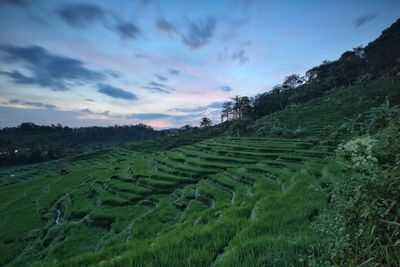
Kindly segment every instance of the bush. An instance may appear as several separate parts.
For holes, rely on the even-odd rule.
[[[398,124],[393,124],[388,128],[383,130],[373,137],[368,136],[356,138],[339,147],[337,151],[338,157],[337,161],[344,166],[344,179],[337,179],[331,190],[331,206],[329,210],[322,214],[314,224],[314,228],[320,236],[320,242],[316,245],[314,257],[311,263],[316,266],[332,265],[347,266],[400,266],[400,178],[399,155],[400,133],[400,128]]]
[[[362,137],[356,138],[344,144],[341,144],[338,146],[337,153],[339,163],[345,164],[348,167],[352,168],[358,172],[365,172],[367,173],[373,171],[376,167],[378,161],[376,157],[373,156],[373,149],[377,141],[369,136]]]

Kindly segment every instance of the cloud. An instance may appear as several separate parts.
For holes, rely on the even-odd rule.
[[[64,6],[58,10],[59,16],[69,25],[75,28],[86,28],[91,25],[100,22],[104,22],[106,15],[103,9],[93,4],[80,4],[69,4]]]
[[[143,88],[145,89],[149,89],[153,91],[163,93],[167,93],[169,94],[172,89],[173,91],[173,89],[164,84],[152,81],[148,83],[148,86],[144,86]]]
[[[120,73],[116,71],[110,70],[106,70],[103,72],[107,74],[111,77],[116,78],[120,78],[122,76],[121,73]]]
[[[106,117],[112,119],[122,118],[125,117],[119,114],[111,114],[111,112],[107,110],[108,111],[100,112],[95,112],[88,108],[83,108],[85,109],[81,109],[80,112],[86,114],[82,117],[89,119],[87,118],[102,118]]]
[[[229,26],[226,33],[223,35],[222,40],[224,41],[228,41],[236,39],[239,35],[240,31],[240,27],[241,28],[247,25],[250,21],[250,17],[247,16],[245,17],[231,21],[228,25]]]
[[[236,2],[240,5],[245,8],[249,8],[250,7],[254,4],[255,0],[236,0]]]
[[[125,119],[146,121],[146,123],[149,121],[163,121],[164,123],[168,122],[170,122],[166,124],[179,125],[186,124],[189,122],[193,122],[194,119],[199,121],[202,115],[201,113],[196,113],[181,115],[174,115],[166,113],[137,113],[133,114],[130,114],[125,117],[127,118]]]
[[[243,49],[242,49],[237,52],[232,54],[231,58],[233,61],[238,60],[240,64],[243,64],[249,61],[249,57],[246,54],[245,50]]]
[[[111,116],[110,111],[105,111],[99,114],[105,116],[110,117]]]
[[[17,71],[7,72],[1,71],[0,75],[5,75],[11,78],[16,84],[27,84],[38,85],[42,87],[47,87],[55,91],[62,91],[69,90],[69,87],[75,85],[79,85],[85,82],[104,80],[104,74],[87,68],[82,61],[73,58],[52,54],[42,47],[38,46],[32,46],[20,47],[9,45],[0,45],[0,51],[3,55],[2,60],[8,63],[19,63],[29,71],[31,76],[27,76]]]
[[[182,40],[185,45],[192,49],[197,49],[207,44],[210,40],[214,33],[216,26],[216,19],[213,17],[209,17],[204,19],[199,19],[196,21],[190,21],[189,25],[189,29],[186,35],[182,36]]]
[[[151,90],[157,92],[170,94],[170,91],[164,89],[160,87],[154,86],[146,86],[142,87],[142,88]]]
[[[182,112],[186,113],[199,112],[205,111],[209,109],[221,108],[223,103],[221,102],[212,102],[211,104],[203,106],[200,106],[192,108],[179,108],[171,109],[170,111]]]
[[[122,125],[130,123],[124,116],[113,115],[109,116],[105,116],[95,113],[91,114],[76,110],[77,111],[52,110],[33,108],[21,108],[5,106],[0,105],[1,123],[1,127],[7,127],[16,126],[24,122],[30,121],[40,125],[49,125],[58,123],[75,127],[88,126],[108,126],[117,124]]]
[[[65,5],[58,10],[58,15],[70,26],[79,29],[83,29],[93,25],[97,23],[101,23],[105,27],[110,30],[112,30],[116,33],[122,38],[129,39],[135,39],[139,36],[141,32],[139,28],[133,23],[123,21],[114,16],[99,6],[92,4],[75,3],[77,4],[71,4]],[[114,23],[114,27],[110,27],[107,22],[110,20]]]
[[[138,53],[134,55],[136,56],[134,57],[139,58],[148,59],[151,57],[149,56],[144,54],[140,54]]]
[[[199,113],[180,115],[173,115],[165,113],[137,113],[135,114],[131,114],[126,117],[126,119],[131,120],[139,121],[143,121],[147,124],[157,128],[164,128],[179,127],[183,125],[190,124],[194,124],[199,123],[201,118],[203,114]]]
[[[99,84],[97,85],[98,89],[98,92],[109,96],[116,99],[132,100],[136,100],[139,98],[134,94],[132,93],[119,88],[117,88],[107,84]]]
[[[118,34],[123,38],[128,39],[135,39],[139,36],[141,32],[140,30],[135,24],[126,22],[120,22],[116,25],[115,29]]]
[[[159,74],[154,74],[156,78],[157,76],[157,80],[158,79],[162,81],[166,81],[169,80],[165,77]]]
[[[250,18],[249,17],[246,17],[236,20],[232,23],[232,27],[236,29],[244,26],[248,24],[249,24],[250,20]]]
[[[26,0],[0,0],[0,5],[11,5],[15,6],[24,7],[28,5],[28,1]]]
[[[371,13],[369,14],[368,14],[358,17],[353,21],[353,25],[357,28],[373,20],[377,15],[377,13]]]
[[[150,119],[148,120],[155,119],[159,119],[171,117],[173,116],[165,113],[135,113],[137,114],[133,114],[127,115],[127,119],[134,119],[145,120]]]
[[[182,114],[157,113],[141,113],[131,114],[127,116],[127,119],[133,119],[149,121],[159,121],[168,122],[171,126],[175,126],[187,124],[197,124],[203,116],[207,116],[213,119],[219,118],[220,113],[220,109],[222,106],[222,102],[213,102],[207,105],[190,108],[174,108],[167,111],[172,113],[179,112]]]
[[[169,73],[172,75],[179,75],[180,73],[180,71],[175,69],[169,69]]]
[[[159,83],[152,81],[148,83],[150,84],[148,85],[152,86],[156,86],[166,88],[168,88],[165,84]]]
[[[32,84],[36,83],[36,80],[33,78],[28,77],[24,75],[18,71],[6,72],[8,71],[0,71],[0,75],[8,76],[9,77],[13,79],[15,83],[20,84]]]
[[[82,112],[91,114],[94,113],[93,111],[88,108],[83,109],[79,110]]]
[[[156,27],[159,31],[164,32],[171,36],[177,33],[177,31],[174,25],[165,19],[163,18],[158,18],[156,21]]]
[[[57,106],[50,104],[38,102],[33,102],[17,99],[11,99],[6,103],[9,104],[13,104],[25,106],[31,107],[35,107],[44,108],[49,110],[53,110],[57,108]]]
[[[225,92],[231,92],[232,90],[232,88],[228,86],[221,86],[219,89]]]

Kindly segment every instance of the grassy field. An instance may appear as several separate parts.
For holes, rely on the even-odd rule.
[[[387,97],[392,105],[400,104],[400,82],[387,78],[381,78],[364,85],[358,85],[337,89],[333,92],[329,92],[324,96],[312,100],[302,105],[294,106],[259,119],[252,127],[254,134],[261,136],[278,136],[282,135],[299,137],[314,138],[332,138],[335,136],[342,138],[349,132],[344,133],[340,126],[344,123],[354,120],[361,121],[367,119],[372,107],[377,107],[383,103]]]
[[[381,105],[390,94],[392,103],[398,101],[398,84],[381,78],[364,87],[358,86],[339,90],[303,105],[287,109],[256,121],[253,126],[254,134],[263,137],[245,137],[239,138],[221,137],[209,139],[197,136],[172,137],[132,144],[39,164],[0,169],[0,266],[238,266],[306,266],[309,249],[317,241],[310,224],[328,204],[329,197],[319,189],[340,175],[340,169],[333,160],[335,147],[330,136],[331,132],[350,119],[366,116],[371,108]],[[299,137],[282,138],[271,132],[273,127],[292,132],[301,129]],[[217,130],[223,132],[222,126]]]
[[[239,266],[244,262],[257,265],[274,260],[278,266],[284,262],[297,265],[301,263],[300,257],[312,240],[308,223],[326,203],[326,197],[310,187],[321,173],[332,148],[307,141],[291,139],[227,138],[216,138],[158,153],[136,152],[127,148],[109,151],[86,160],[45,163],[41,173],[32,173],[31,169],[37,169],[41,165],[35,165],[17,170],[8,170],[3,176],[15,171],[14,178],[18,179],[28,174],[34,177],[18,183],[3,186],[0,191],[0,198],[5,199],[0,208],[1,218],[2,264],[8,263],[12,266],[20,266],[28,262],[36,261],[40,264],[67,266],[107,264],[124,266],[128,264],[140,266],[144,262],[149,265],[180,266],[194,265]],[[66,175],[60,175],[56,172],[62,162],[71,173]],[[286,216],[280,216],[283,209]]]

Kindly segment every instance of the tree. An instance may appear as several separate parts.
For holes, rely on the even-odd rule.
[[[230,98],[234,101],[230,103],[231,107],[230,109],[232,114],[233,119],[239,119],[243,118],[244,115],[250,115],[250,114],[252,111],[251,103],[252,101],[249,97],[245,96],[241,97],[237,95],[236,97]]]
[[[201,127],[205,128],[210,126],[212,125],[212,121],[208,118],[206,117],[204,117],[201,119],[200,126]]]
[[[224,117],[226,120],[230,120],[231,118],[232,113],[233,109],[233,102],[229,101],[227,101],[223,103],[221,113],[221,122],[225,121],[224,120]]]
[[[364,88],[368,82],[372,79],[372,75],[368,73],[364,73],[366,74],[362,74],[358,76],[355,83],[358,84],[362,85]]]
[[[286,105],[287,99],[287,93],[288,87],[286,87],[283,85],[277,84],[279,85],[275,85],[272,90],[270,95],[274,102],[279,103],[279,110],[283,109]]]
[[[354,54],[358,57],[360,58],[364,58],[365,56],[365,48],[361,46],[357,46],[359,47],[353,48],[353,50]]]
[[[292,75],[287,76],[284,81],[282,85],[283,88],[288,89],[292,89],[296,88],[296,87],[304,82],[304,78],[303,78],[296,74],[292,74]]]
[[[233,113],[233,118],[236,119],[240,118],[241,108],[241,97],[237,95],[235,97],[231,98],[233,101],[232,109]]]

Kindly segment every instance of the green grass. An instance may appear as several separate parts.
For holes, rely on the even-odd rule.
[[[287,245],[294,259],[312,242],[307,236],[302,236],[303,231],[308,232],[309,221],[299,213],[295,217],[305,225],[297,228],[290,223],[282,232],[266,232],[254,236],[249,234],[258,223],[262,229],[273,229],[276,222],[266,222],[264,216],[274,216],[295,196],[303,197],[305,188],[300,187],[301,175],[307,168],[307,163],[318,159],[323,162],[328,154],[325,146],[313,145],[308,141],[279,139],[224,139],[218,138],[155,154],[131,151],[127,149],[112,150],[102,154],[103,160],[91,158],[87,161],[74,159],[70,164],[71,174],[61,176],[56,174],[58,165],[48,172],[54,175],[35,178],[0,188],[1,199],[7,199],[1,207],[2,222],[0,226],[3,233],[1,239],[8,252],[1,257],[2,262],[14,266],[35,261],[41,264],[67,266],[99,264],[118,266],[135,265],[140,266],[144,261],[150,265],[179,266],[196,265],[238,265],[240,261],[235,255],[240,255],[246,244],[259,244],[260,248],[271,246],[274,239],[278,240],[282,247],[284,231],[297,231],[295,237],[288,236],[288,244],[296,239],[301,240],[299,250]],[[315,204],[317,192],[309,191],[313,203],[301,202],[303,213],[324,205],[323,197]],[[245,260],[256,264],[260,259],[252,251]],[[56,225],[57,210],[61,211],[60,223]],[[221,147],[235,156],[221,154]],[[207,147],[207,150],[198,150],[199,146]],[[307,185],[312,183],[312,178],[308,178]],[[293,218],[289,217],[287,221],[292,222]],[[23,236],[32,236],[28,240]]]
[[[234,138],[225,137],[211,138],[167,137],[163,139],[142,142],[49,162],[0,170],[0,266],[239,266],[306,266],[307,253],[318,237],[312,232],[311,223],[327,204],[327,195],[315,189],[336,166],[330,158],[335,148],[326,137],[334,125],[339,125],[349,118],[380,104],[395,86],[382,79],[370,83],[365,89],[358,86],[339,90],[301,106],[279,112],[261,119],[254,124],[256,137]],[[271,123],[275,118],[280,125],[292,131],[300,126],[304,129],[302,138],[269,138]],[[66,175],[59,175],[62,167],[71,171]]]
[[[347,120],[361,116],[361,119],[368,115],[368,111],[373,107],[378,107],[385,101],[386,97],[390,97],[392,105],[400,104],[399,92],[399,82],[393,82],[388,78],[379,78],[367,84],[366,86],[358,85],[337,89],[332,92],[328,92],[325,96],[311,100],[305,104],[283,110],[262,118],[257,121],[253,126],[254,131],[259,136],[269,136],[273,135],[274,125],[282,128],[290,135],[299,128],[300,130],[300,136],[318,138],[323,138],[328,136],[343,123]],[[277,135],[282,134],[278,130]]]

